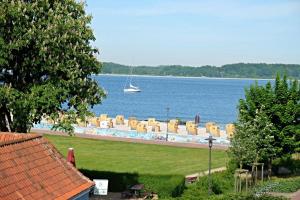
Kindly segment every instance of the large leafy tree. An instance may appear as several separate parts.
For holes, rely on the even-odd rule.
[[[96,59],[95,54],[99,52],[91,46],[90,42],[95,39],[91,28],[89,25],[91,21],[91,16],[86,15],[84,8],[84,3],[80,3],[75,0],[1,0],[0,7],[0,131],[8,131],[25,132],[29,131],[33,124],[39,122],[45,116],[49,116],[54,119],[58,119],[60,114],[63,113],[67,116],[58,121],[58,126],[71,131],[70,123],[75,123],[77,117],[83,118],[90,114],[89,107],[99,103],[105,95],[103,91],[93,79],[90,75],[100,73],[101,65]]]
[[[285,75],[282,79],[278,74],[273,86],[269,81],[265,86],[260,86],[256,83],[246,90],[245,95],[245,99],[239,101],[239,114],[235,136],[232,141],[232,146],[231,151],[237,161],[247,164],[257,161],[267,162],[271,168],[272,159],[278,157],[285,155],[289,155],[295,152],[299,152],[300,126],[299,127],[300,113],[300,90],[298,81],[296,80],[288,82]]]

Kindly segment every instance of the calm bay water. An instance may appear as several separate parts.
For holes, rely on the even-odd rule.
[[[167,107],[169,107],[169,118],[178,118],[182,120],[193,120],[195,115],[199,114],[202,125],[208,121],[213,121],[219,123],[223,128],[225,124],[236,121],[237,115],[237,107],[239,99],[244,98],[244,88],[250,86],[256,80],[229,79],[186,78],[168,77],[152,77],[136,76],[132,78],[132,83],[140,87],[143,92],[127,94],[122,91],[127,78],[126,76],[118,76],[100,75],[94,77],[99,83],[108,93],[107,98],[103,100],[102,104],[94,107],[93,110],[97,115],[105,113],[114,118],[117,114],[121,114],[127,117],[134,116],[141,120],[150,117],[154,117],[159,120],[167,120]],[[258,84],[265,84],[268,80],[258,80]]]

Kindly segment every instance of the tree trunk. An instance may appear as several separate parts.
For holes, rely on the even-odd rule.
[[[0,131],[7,132],[11,132],[12,130],[11,124],[12,122],[10,114],[5,106],[1,108],[0,109]]]
[[[5,120],[5,116],[3,112],[3,109],[0,108],[0,131],[3,132],[7,132],[8,131]]]
[[[11,131],[10,125],[7,114],[3,114],[5,115],[5,123],[7,128],[10,133]]]

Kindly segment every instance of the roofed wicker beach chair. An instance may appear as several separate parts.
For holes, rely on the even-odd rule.
[[[124,125],[125,124],[124,120],[124,116],[122,115],[117,115],[115,121],[116,119],[116,125]]]

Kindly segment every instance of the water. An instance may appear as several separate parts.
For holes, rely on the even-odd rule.
[[[244,88],[249,86],[255,82],[255,80],[243,79],[218,79],[196,78],[157,77],[134,76],[132,80],[133,84],[139,86],[143,92],[127,94],[122,91],[127,78],[126,76],[118,76],[100,75],[94,77],[99,83],[108,93],[107,98],[103,100],[102,104],[95,106],[92,110],[97,115],[105,113],[112,117],[121,114],[127,117],[134,116],[141,120],[146,119],[150,117],[154,117],[159,120],[165,120],[168,118],[178,118],[181,120],[193,120],[196,114],[200,115],[201,126],[208,121],[213,121],[224,127],[225,124],[236,121],[237,115],[237,107],[239,99],[244,98]],[[258,80],[258,84],[266,84],[268,80]],[[170,109],[167,114],[167,107]]]

